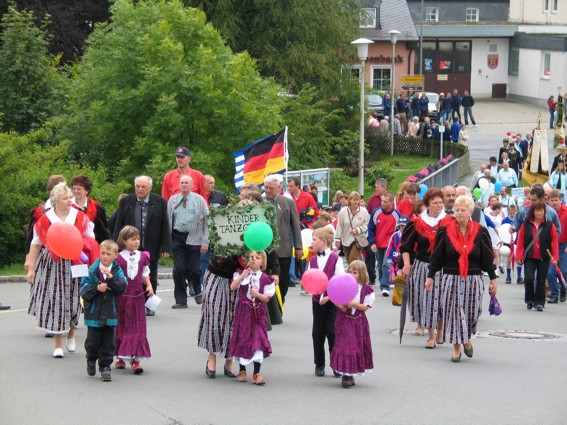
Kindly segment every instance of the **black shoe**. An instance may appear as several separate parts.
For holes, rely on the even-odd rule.
[[[146,316],[151,317],[155,316],[155,312],[146,307],[145,312],[146,312]]]
[[[341,382],[342,387],[344,388],[348,388],[352,386],[353,384],[352,380],[350,379],[353,377],[347,376],[343,376]]]
[[[224,375],[230,378],[235,378],[238,376],[234,372],[227,369],[225,365],[224,367]]]
[[[0,310],[8,310],[12,307],[5,305],[4,306],[1,302],[0,305]]]
[[[195,303],[198,305],[201,305],[202,303],[202,295],[198,295],[193,299],[195,299]]]
[[[465,345],[463,343],[463,346],[464,352],[467,357],[472,358],[473,356],[473,349],[472,344],[470,349],[467,349]]]
[[[535,306],[537,311],[540,312],[542,312],[544,310],[544,306],[540,304],[539,304]]]
[[[53,338],[54,336],[54,334],[49,332],[48,332],[43,335],[47,338]]]
[[[548,297],[547,299],[547,303],[556,304],[558,303],[558,298],[556,297]]]
[[[211,379],[214,379],[216,376],[216,371],[214,370],[209,370],[208,367],[208,362],[207,360],[206,366],[205,373],[206,371],[206,376]]]
[[[296,287],[296,282],[292,281],[290,281],[288,286],[289,288]]]
[[[533,308],[533,303],[529,302],[527,304],[527,309],[530,310]]]
[[[96,360],[87,360],[87,372],[88,376],[95,376],[96,372]]]
[[[567,301],[567,291],[565,290],[561,290],[560,292],[560,296],[559,301],[563,303],[563,302]]]
[[[521,277],[520,276],[517,280],[517,284],[523,284],[524,282],[523,278]]]
[[[110,382],[111,380],[111,371],[110,367],[105,367],[101,369],[101,380],[104,382]]]
[[[511,284],[511,278],[506,278],[505,283],[506,284]]]
[[[187,309],[188,307],[189,306],[185,303],[186,304],[181,304],[177,303],[171,306],[172,309]]]
[[[456,357],[452,356],[451,358],[451,362],[460,362],[461,357],[461,353],[460,352],[458,357]]]
[[[325,367],[323,366],[316,366],[315,369],[315,376],[322,377],[325,375]]]
[[[500,274],[504,274],[504,268],[501,266],[498,267]]]
[[[342,376],[343,376],[340,372],[333,370],[333,373],[334,377],[338,378]]]

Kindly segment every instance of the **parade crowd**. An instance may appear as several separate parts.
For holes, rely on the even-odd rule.
[[[314,375],[324,376],[327,363],[346,389],[355,385],[354,377],[373,370],[371,335],[365,312],[374,305],[376,287],[382,297],[390,297],[396,279],[404,281],[402,309],[416,325],[415,335],[427,335],[426,349],[434,349],[439,344],[453,344],[451,362],[461,362],[461,348],[467,357],[473,357],[472,337],[481,314],[486,275],[489,280],[488,293],[495,297],[498,277],[506,272],[506,283],[524,284],[524,300],[528,310],[543,311],[546,303],[565,302],[567,295],[563,277],[567,271],[567,233],[565,151],[555,157],[550,178],[546,184],[517,189],[532,140],[518,135],[506,137],[498,154],[482,165],[469,186],[433,188],[406,181],[393,194],[384,178],[375,181],[375,191],[367,200],[359,193],[337,191],[330,206],[320,206],[315,185],[302,187],[297,177],[283,181],[282,175],[269,175],[264,178],[263,195],[253,183],[240,188],[240,205],[271,203],[275,207],[279,246],[274,252],[252,251],[244,255],[216,256],[209,245],[208,210],[229,205],[226,195],[215,189],[215,178],[190,168],[191,152],[183,146],[175,151],[177,168],[164,175],[161,195],[152,192],[153,180],[147,176],[136,176],[133,194],[121,196],[116,213],[107,220],[105,208],[89,196],[93,185],[87,175],[75,176],[68,187],[64,176],[50,176],[47,186],[48,199],[31,213],[28,238],[27,279],[31,286],[28,313],[35,316],[37,327],[54,340],[54,359],[76,350],[75,332],[82,312],[88,329],[85,344],[88,376],[95,376],[97,361],[102,381],[111,381],[111,368],[130,368],[132,374],[143,374],[142,361],[152,356],[146,330],[148,317],[157,314],[147,301],[158,293],[158,266],[160,257],[173,257],[174,309],[186,309],[191,298],[201,309],[197,346],[208,352],[205,375],[215,379],[217,354],[224,360],[223,374],[240,382],[247,382],[247,366],[253,364],[252,384],[265,385],[260,368],[272,351],[267,330],[282,322],[282,310],[289,288],[298,287],[303,295],[302,276],[317,268],[329,279],[348,273],[357,281],[357,295],[345,305],[334,305],[326,291],[312,295]],[[48,235],[51,225],[62,222],[75,226],[82,236],[87,275],[75,276],[76,262],[56,256],[50,246]],[[305,231],[309,232],[309,244],[305,247]],[[546,280],[550,291],[546,299]]]

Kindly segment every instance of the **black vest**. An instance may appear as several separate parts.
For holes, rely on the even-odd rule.
[[[547,254],[547,250],[551,250],[551,228],[553,223],[550,221],[545,221],[542,225],[543,227],[541,232],[538,237],[540,245],[540,252],[542,260],[549,260],[549,255]],[[532,228],[532,224],[525,222],[524,225],[524,245],[526,248],[530,244],[533,239]],[[533,251],[533,246],[524,253],[524,259],[530,258]]]

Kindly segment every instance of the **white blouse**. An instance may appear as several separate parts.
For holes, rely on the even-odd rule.
[[[74,225],[75,223],[78,212],[78,210],[72,207],[67,215],[64,220],[61,220],[56,214],[53,208],[45,213],[51,224],[54,224],[60,222],[65,222]],[[89,223],[82,236],[89,236],[94,238],[94,224],[89,219]],[[31,244],[42,245],[42,243],[38,235],[34,225],[33,238]]]
[[[131,252],[125,249],[120,252],[121,257],[122,256],[127,263],[127,277],[131,280],[135,279],[138,273],[138,269],[139,269],[138,265],[140,261],[141,257],[141,252],[137,250]],[[148,277],[150,274],[150,269],[148,265],[142,267],[142,277]]]
[[[263,273],[262,271],[258,271],[254,272],[251,271],[249,275],[243,278],[240,284],[242,286],[248,285],[247,296],[248,300],[252,300],[250,293],[251,288],[253,288],[259,292],[260,286],[260,279]],[[270,298],[274,296],[276,288],[274,282],[265,285],[264,288],[263,294]],[[235,272],[232,279],[235,279],[239,277],[241,273]]]

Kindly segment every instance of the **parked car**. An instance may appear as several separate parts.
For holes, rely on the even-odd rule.
[[[378,116],[378,118],[383,118],[384,114],[383,100],[381,96],[376,94],[366,94],[365,99],[366,109],[371,113],[376,113]]]
[[[428,106],[428,116],[432,119],[433,119],[437,122],[439,122],[439,117],[440,113],[437,109],[437,103],[439,99],[439,95],[436,93],[430,92],[426,92],[427,97],[429,101]]]

